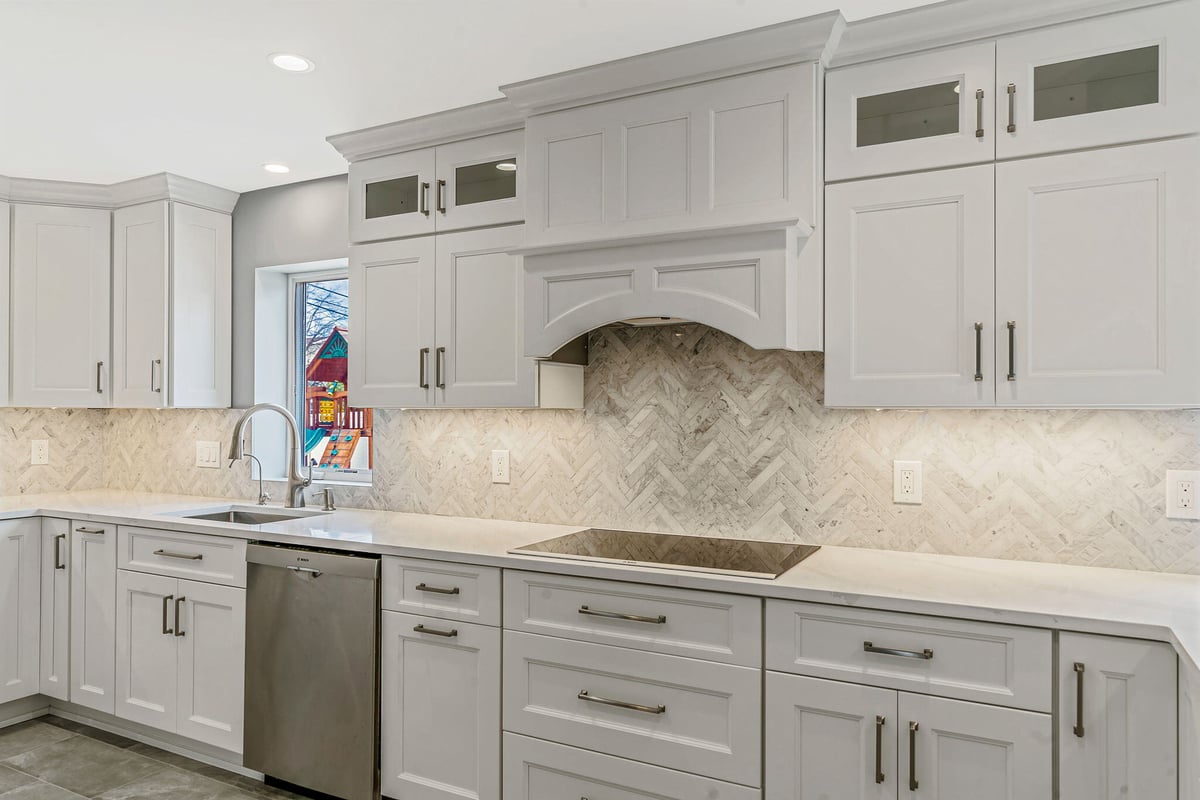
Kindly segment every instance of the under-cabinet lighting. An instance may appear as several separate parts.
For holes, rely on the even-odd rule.
[[[286,53],[274,53],[269,56],[269,61],[276,67],[287,72],[300,73],[310,72],[315,68],[315,64],[309,59],[301,55]]]
[[[278,174],[285,174],[291,171],[287,165],[279,163],[267,163],[263,165],[263,169],[269,173]]]
[[[514,162],[500,162],[495,165],[497,169],[501,171],[511,172],[517,170],[517,164]]]

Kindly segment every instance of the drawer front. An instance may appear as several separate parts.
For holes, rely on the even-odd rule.
[[[563,745],[506,733],[504,737],[504,799],[509,800],[552,800],[580,798],[601,798],[608,800],[762,800],[759,790],[569,747]]]
[[[501,603],[500,569],[409,558],[384,557],[382,569],[382,609],[497,626],[501,625]]]
[[[992,704],[1047,712],[1051,710],[1052,642],[1051,631],[933,617],[783,601],[768,601],[766,661],[768,669]]]
[[[509,631],[505,631],[503,665],[503,717],[505,730],[741,784],[758,787],[761,777],[761,670]]]
[[[505,575],[505,628],[745,666],[761,666],[762,603],[758,598],[601,580],[506,570]]]
[[[189,534],[123,526],[118,529],[118,567],[122,569],[245,588],[246,584],[246,540],[206,535]]]

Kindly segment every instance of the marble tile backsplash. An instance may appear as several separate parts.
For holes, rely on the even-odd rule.
[[[823,408],[821,355],[752,350],[726,335],[698,325],[636,330],[608,328],[593,333],[584,411],[376,411],[375,486],[338,491],[341,506],[747,537],[1192,573],[1200,574],[1200,523],[1166,520],[1163,483],[1166,469],[1200,466],[1200,411],[846,411]],[[216,470],[193,467],[196,439],[226,441],[237,411],[43,411],[0,409],[0,492],[27,492],[106,487],[252,498],[256,492],[246,465]],[[891,503],[892,460],[917,459],[924,463],[924,505],[902,506]],[[491,485],[488,468],[491,449],[511,450],[512,484]],[[38,430],[51,439],[52,467],[29,467],[29,441]]]

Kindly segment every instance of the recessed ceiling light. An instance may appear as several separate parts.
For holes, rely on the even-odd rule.
[[[274,53],[269,56],[270,62],[279,69],[289,72],[300,73],[310,72],[315,68],[315,64],[309,59],[301,55],[286,53]]]
[[[500,162],[495,165],[497,169],[501,171],[511,172],[517,170],[517,164],[514,162]]]
[[[287,165],[279,163],[267,163],[262,166],[267,172],[275,174],[284,174],[290,172],[290,169]]]

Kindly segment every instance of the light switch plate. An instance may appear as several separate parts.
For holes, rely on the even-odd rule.
[[[508,450],[493,450],[491,454],[491,469],[492,483],[497,484],[510,484],[510,463]]]
[[[49,444],[48,440],[41,439],[39,440],[33,440],[31,444],[31,465],[45,465],[49,464]]]
[[[923,500],[922,462],[917,461],[894,461],[894,503],[903,504],[921,504]]]
[[[220,455],[220,444],[217,442],[205,441],[196,441],[196,459],[195,463],[196,467],[205,468],[218,468],[221,466]]]
[[[1173,519],[1200,520],[1200,470],[1168,470],[1166,481],[1166,516]]]

